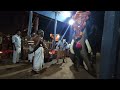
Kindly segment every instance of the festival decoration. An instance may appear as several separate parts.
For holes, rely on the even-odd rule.
[[[85,12],[81,11],[77,11],[73,17],[72,18],[75,22],[72,26],[73,28],[76,32],[75,36],[78,37],[80,36],[82,31],[85,27],[86,25],[86,21],[89,19],[90,13],[91,15],[90,11],[83,11]]]
[[[76,48],[81,49],[82,49],[82,44],[81,46],[80,42],[77,42],[76,44]]]
[[[56,35],[55,41],[59,41],[60,36],[61,35],[57,34]],[[54,38],[54,34],[50,34],[50,36],[53,40]]]

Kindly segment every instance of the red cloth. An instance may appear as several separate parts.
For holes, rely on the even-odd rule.
[[[9,54],[13,52],[13,50],[2,50],[1,52],[4,54]]]
[[[52,54],[56,54],[56,51],[55,50],[51,50],[50,53]]]
[[[77,42],[76,44],[76,48],[77,48],[81,49],[82,47],[83,46],[79,43],[81,42]]]

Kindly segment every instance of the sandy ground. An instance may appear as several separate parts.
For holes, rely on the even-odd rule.
[[[81,68],[79,72],[75,71],[74,66],[73,68],[73,64],[69,58],[66,58],[66,63],[62,63],[62,60],[60,59],[58,64],[56,64],[56,60],[54,60],[50,62],[45,64],[44,69],[38,74],[33,74],[31,73],[32,65],[31,65],[27,63],[22,63],[15,65],[17,64],[3,65],[5,66],[1,65],[0,68],[0,79],[95,79],[94,77],[89,74],[86,70],[82,69]]]

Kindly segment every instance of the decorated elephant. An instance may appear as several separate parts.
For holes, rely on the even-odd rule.
[[[86,40],[87,40],[85,37],[86,30],[85,29],[83,33],[85,34],[83,35],[82,36],[82,37],[78,39],[72,39],[70,46],[70,58],[72,61],[74,65],[75,69],[79,71],[80,68],[82,67],[83,68],[93,75],[96,76],[95,72],[96,74],[96,71],[91,62],[89,58],[89,52],[91,52],[90,49],[91,51],[91,46],[90,48],[88,44],[87,46]]]
[[[89,18],[90,12],[88,11],[83,12],[81,11],[77,11],[75,15],[74,14],[73,18],[75,21],[75,22],[72,27],[73,27],[74,33],[75,31],[74,37],[71,42],[70,47],[70,57],[73,62],[76,69],[79,70],[81,66],[82,67],[86,69],[84,70],[86,70],[90,73],[94,75],[95,75],[95,70],[96,72],[95,67],[94,69],[92,62],[91,64],[91,59],[89,57],[89,53],[93,52],[92,51],[91,46],[89,42],[88,38],[86,38],[86,23]]]

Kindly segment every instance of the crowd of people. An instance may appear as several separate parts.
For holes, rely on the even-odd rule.
[[[20,57],[22,56],[20,55],[27,56],[27,58],[28,62],[32,64],[32,72],[37,73],[42,70],[45,63],[45,57],[47,54],[45,52],[49,53],[51,50],[52,48],[52,50],[57,52],[55,58],[51,58],[53,59],[51,60],[56,59],[56,63],[59,64],[59,59],[62,59],[63,61],[63,63],[65,63],[67,59],[66,58],[67,56],[71,56],[70,57],[73,62],[74,66],[76,69],[77,70],[80,66],[84,67],[83,62],[83,57],[81,55],[81,50],[83,46],[82,45],[80,41],[83,35],[83,33],[80,34],[80,38],[76,38],[74,37],[69,45],[66,40],[67,39],[58,40],[60,41],[56,42],[54,50],[52,47],[51,49],[46,45],[44,41],[46,40],[43,39],[44,35],[44,31],[42,30],[38,30],[37,32],[33,32],[32,31],[31,36],[27,37],[27,41],[28,47],[29,48],[27,54],[23,54],[23,47],[21,31],[19,30],[17,30],[15,34],[12,36],[13,52],[13,58],[12,62],[15,64],[20,62],[22,62],[20,61],[24,59]]]
[[[96,29],[94,30],[92,30],[96,27],[92,27],[94,28],[90,31],[93,31],[93,34],[89,35],[88,36],[90,37],[86,37],[87,35],[86,27],[86,23],[89,18],[90,12],[88,11],[85,12],[77,11],[74,17],[71,17],[75,20],[76,24],[75,22],[72,27],[74,31],[73,37],[71,42],[69,45],[66,40],[67,39],[58,40],[58,42],[54,43],[52,43],[52,49],[54,49],[53,51],[56,51],[57,53],[55,60],[56,58],[57,63],[59,63],[59,59],[63,59],[63,63],[67,62],[65,60],[65,59],[68,53],[70,52],[70,57],[73,62],[76,69],[77,70],[80,66],[84,67],[83,63],[84,57],[85,55],[82,56],[81,51],[82,50],[86,51],[86,56],[88,56],[89,60],[87,61],[91,60],[93,63],[93,60],[96,61],[96,49],[97,45],[95,40],[96,36],[95,38],[96,35],[92,35],[96,33]],[[27,55],[28,59],[27,57],[29,63],[32,63],[32,72],[37,73],[43,69],[45,57],[45,52],[50,53],[48,52],[52,50],[48,50],[48,48],[44,41],[44,32],[43,30],[39,30],[35,32],[33,32],[32,31],[31,36],[26,36],[27,38],[27,42],[29,50],[28,49]],[[12,62],[15,64],[20,62],[20,59],[21,55],[26,56],[22,51],[23,51],[23,46],[22,41],[21,30],[17,30],[15,34],[12,37],[12,42],[11,40],[13,47],[13,58]],[[0,35],[0,50],[3,45],[5,49],[7,46],[8,48],[8,44],[10,41],[5,38],[3,39],[6,39],[5,42],[2,43],[3,40],[2,39]],[[55,43],[55,47],[53,48],[53,47]],[[91,58],[92,55],[92,60]],[[93,52],[93,56],[92,54]],[[21,59],[23,59],[22,57]],[[53,40],[54,42],[54,39]]]
[[[29,37],[27,42],[28,42],[29,51],[28,52],[28,62],[32,63],[32,72],[37,73],[43,69],[44,63],[44,55],[45,57],[44,52],[47,51],[48,51],[49,54],[49,52],[48,48],[44,41],[43,36],[44,38],[44,31],[42,30],[38,30],[37,32],[33,32],[31,35],[31,37]],[[15,64],[20,62],[21,48],[22,48],[21,41],[21,31],[19,30],[17,30],[16,34],[12,36],[13,50],[13,63]],[[57,58],[57,64],[59,59],[63,59],[63,63],[65,63],[65,58],[67,55],[67,51],[68,53],[69,46],[65,39],[62,39],[64,40],[60,40],[57,44],[56,42],[56,46],[55,50],[57,51],[57,55],[56,60]]]

